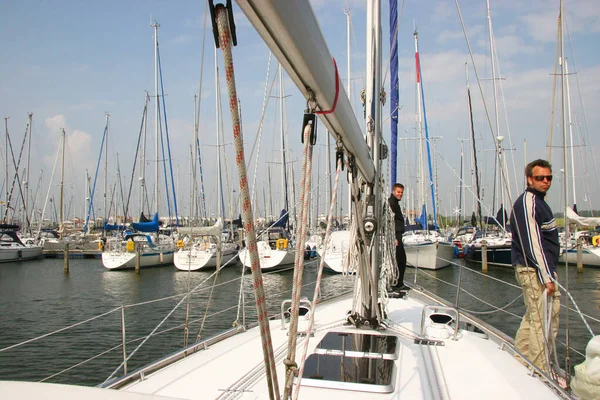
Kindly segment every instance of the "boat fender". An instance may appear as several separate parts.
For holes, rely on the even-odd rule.
[[[279,250],[283,249],[287,249],[288,245],[288,239],[278,239],[276,242],[276,248]]]
[[[133,252],[135,249],[135,243],[133,241],[129,240],[126,243],[126,248],[128,252]]]
[[[594,246],[598,247],[600,244],[600,235],[597,235],[592,237],[592,242],[593,246]]]
[[[591,339],[586,348],[586,358],[583,363],[575,366],[575,376],[571,382],[571,387],[576,395],[583,400],[600,398],[600,334]]]
[[[104,246],[104,244],[102,240],[101,239],[98,243],[98,250],[102,251]]]
[[[184,247],[184,240],[179,239],[176,244],[177,248],[181,249],[182,248]]]

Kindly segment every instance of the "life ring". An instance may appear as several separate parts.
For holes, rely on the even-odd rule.
[[[276,242],[276,247],[278,250],[287,249],[288,245],[288,239],[278,239]]]
[[[600,244],[600,235],[597,235],[592,237],[592,242],[593,246],[594,246],[598,247]]]

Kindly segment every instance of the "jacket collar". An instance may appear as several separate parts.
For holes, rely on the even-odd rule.
[[[544,200],[546,193],[543,193],[536,190],[531,187],[527,187],[526,191],[530,192],[539,197]]]

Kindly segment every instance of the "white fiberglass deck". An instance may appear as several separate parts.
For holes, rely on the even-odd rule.
[[[315,319],[316,332],[309,345],[309,354],[315,351],[315,347],[328,332],[355,332],[398,336],[398,343],[392,376],[393,392],[385,394],[302,386],[299,398],[328,400],[355,398],[379,399],[386,398],[427,399],[449,398],[462,399],[549,399],[557,396],[552,389],[540,380],[531,376],[527,368],[521,365],[513,356],[484,334],[460,330],[458,340],[444,339],[444,346],[416,344],[414,339],[420,332],[421,316],[425,303],[411,296],[404,299],[389,299],[389,318],[395,322],[391,328],[384,331],[360,330],[344,325],[342,318],[351,307],[352,299],[349,297],[319,306]],[[229,398],[269,398],[264,373],[262,350],[258,327],[212,345],[156,372],[145,375],[143,380],[130,383],[124,390],[140,393],[186,399]],[[279,389],[283,390],[284,367],[281,361],[287,353],[287,330],[282,330],[280,320],[272,320],[271,327],[273,346],[278,367]],[[298,340],[297,361],[300,357],[302,339]],[[354,359],[346,357],[346,363]]]

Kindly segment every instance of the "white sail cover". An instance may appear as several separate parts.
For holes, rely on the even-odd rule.
[[[596,217],[582,217],[575,213],[573,209],[567,206],[567,219],[571,222],[573,222],[581,226],[596,226],[600,225],[600,218]]]
[[[219,218],[216,223],[212,226],[208,227],[178,227],[177,229],[178,233],[199,236],[215,236],[220,237],[222,232],[223,226],[223,222],[221,218]]]

